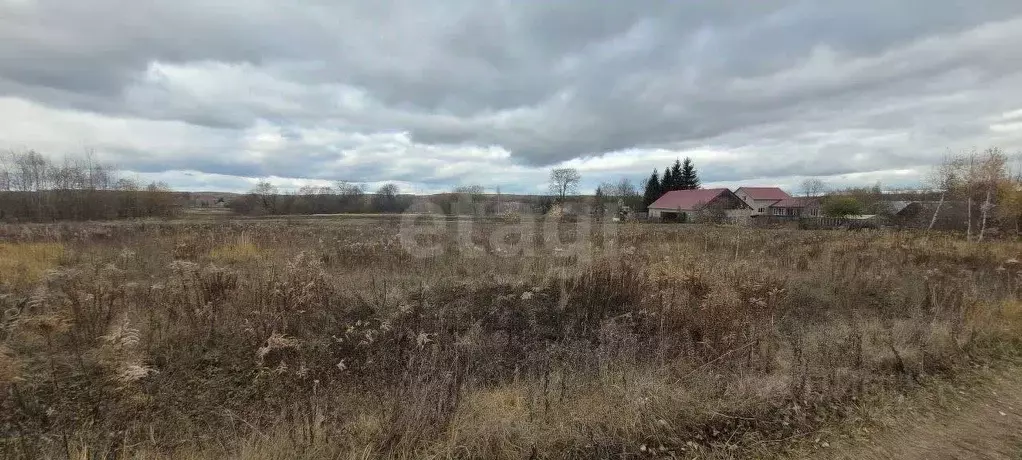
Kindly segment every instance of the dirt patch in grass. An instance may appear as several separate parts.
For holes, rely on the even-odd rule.
[[[1022,458],[1022,364],[1017,360],[995,363],[993,368],[979,368],[951,381],[934,381],[914,394],[893,397],[889,404],[872,407],[873,415],[860,424],[849,424],[826,431],[794,451],[792,457],[832,459],[1016,459]]]

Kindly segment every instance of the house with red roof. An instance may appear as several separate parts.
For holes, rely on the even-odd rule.
[[[720,216],[732,219],[748,218],[753,208],[727,188],[706,189],[679,190],[667,192],[649,206],[649,218],[654,219],[685,221],[691,221],[700,216],[713,212],[719,212]]]
[[[782,200],[792,198],[789,194],[777,187],[741,187],[735,190],[735,195],[747,203],[752,209],[751,216],[763,215],[768,214],[770,206]]]

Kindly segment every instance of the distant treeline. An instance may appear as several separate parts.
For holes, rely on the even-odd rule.
[[[336,188],[328,187],[305,187],[292,194],[280,194],[276,188],[268,183],[264,182],[257,185],[249,194],[238,196],[231,200],[228,206],[234,212],[243,215],[266,215],[362,213],[387,213],[404,211],[412,203],[413,197],[405,195],[399,195],[397,186],[390,184],[385,185],[372,194],[365,193],[361,185],[339,183]]]
[[[237,214],[253,216],[266,215],[299,215],[353,213],[399,213],[428,202],[431,211],[452,215],[456,214],[493,215],[505,213],[535,212],[544,213],[554,205],[553,197],[485,194],[481,192],[481,187],[427,196],[400,194],[397,186],[388,183],[372,193],[365,192],[361,186],[342,182],[333,187],[304,187],[294,193],[280,194],[275,187],[267,183],[260,183],[250,193],[233,198],[227,206]]]
[[[284,194],[264,195],[248,194],[236,197],[229,202],[228,208],[238,214],[251,216],[270,215],[300,215],[354,213],[395,213],[403,211],[413,202],[413,197],[405,195],[381,196],[370,194],[355,197],[332,194]]]
[[[180,208],[179,195],[171,192],[165,184],[153,183],[144,186],[126,178],[118,177],[113,169],[95,161],[89,156],[75,159],[69,158],[60,163],[54,162],[33,151],[0,153],[0,220],[10,221],[102,220],[106,219],[173,216]]]

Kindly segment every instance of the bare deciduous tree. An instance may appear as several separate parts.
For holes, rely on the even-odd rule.
[[[398,211],[399,204],[397,198],[399,191],[398,185],[392,183],[388,183],[381,186],[375,193],[373,201],[376,211],[389,212]]]
[[[1017,163],[1011,167],[1006,173],[1006,178],[1001,181],[998,192],[998,207],[994,210],[996,218],[1005,224],[1007,224],[1014,228],[1016,236],[1020,233],[1020,224],[1022,224],[1022,170]],[[1022,162],[1022,155],[1016,158],[1016,162]]]
[[[477,195],[483,194],[485,190],[483,186],[479,185],[462,185],[454,188],[453,192],[458,194]]]
[[[977,178],[980,182],[979,187],[984,195],[984,202],[980,205],[981,217],[981,225],[978,237],[978,241],[982,241],[986,232],[988,220],[991,211],[995,206],[995,199],[997,198],[999,189],[1002,183],[1008,179],[1007,168],[1007,157],[1000,149],[995,147],[986,150],[979,165],[979,173]]]
[[[817,197],[823,195],[826,191],[826,186],[823,181],[817,178],[808,178],[801,182],[800,189],[804,197]]]
[[[472,185],[463,185],[453,188],[454,202],[450,205],[454,207],[450,210],[458,214],[479,214],[484,213],[485,209],[482,203],[485,190],[483,186],[474,184]]]
[[[278,189],[268,181],[261,181],[256,184],[251,193],[258,198],[259,203],[264,211],[271,214],[276,212],[276,205]]]
[[[135,180],[114,177],[112,168],[94,161],[92,152],[86,151],[82,156],[67,156],[61,161],[54,161],[35,151],[30,150],[23,152],[8,151],[0,155],[0,217],[21,220],[103,219],[125,217],[166,216],[172,214],[177,208],[177,196],[168,188],[156,183],[147,187]]]
[[[1007,156],[998,148],[989,148],[981,154],[975,151],[966,152],[956,155],[947,155],[942,163],[934,169],[928,181],[931,186],[941,191],[941,197],[930,223],[929,229],[933,228],[946,196],[955,196],[966,201],[966,239],[972,241],[974,232],[974,209],[979,208],[979,228],[976,237],[977,241],[982,241],[986,235],[989,219],[997,205],[997,201],[1004,195],[1003,191],[1010,179],[1007,169]]]
[[[638,196],[638,191],[629,178],[622,178],[616,182],[604,182],[599,185],[599,188],[605,196],[619,198]]]
[[[365,185],[360,183],[355,183],[344,181],[338,181],[335,185],[338,194],[345,196],[362,196],[365,192]]]
[[[298,193],[300,195],[327,195],[332,194],[333,190],[330,186],[312,185],[306,185],[299,188]]]
[[[604,197],[600,202],[607,202],[612,203],[614,210],[621,212],[626,207],[629,209],[637,209],[641,207],[643,203],[643,198],[639,193],[632,181],[625,176],[616,182],[604,182],[599,185],[598,189]]]
[[[947,196],[954,193],[958,190],[960,184],[959,171],[959,159],[948,153],[940,164],[933,168],[927,180],[930,186],[935,189],[940,191],[940,197],[930,221],[927,230],[932,230],[936,223],[939,215]]]
[[[358,212],[363,210],[366,204],[365,199],[365,192],[366,188],[365,184],[339,181],[334,185],[341,197],[338,212]]]
[[[567,195],[575,193],[581,178],[579,172],[573,168],[559,168],[551,171],[549,188],[552,194],[557,195],[562,203]]]

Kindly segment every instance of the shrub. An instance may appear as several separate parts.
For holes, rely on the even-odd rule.
[[[849,196],[835,196],[827,196],[821,204],[821,210],[824,215],[830,217],[843,217],[853,215],[861,215],[864,209],[862,205],[856,198]]]

